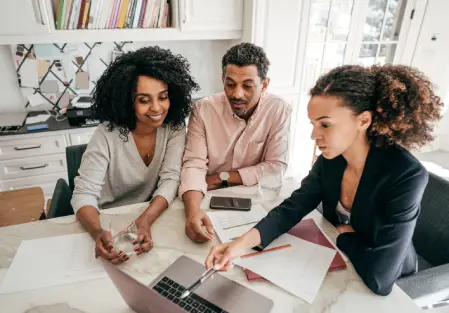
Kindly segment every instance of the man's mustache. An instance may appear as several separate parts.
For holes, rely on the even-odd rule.
[[[247,102],[247,101],[239,99],[231,98],[231,103],[238,104],[246,104]]]

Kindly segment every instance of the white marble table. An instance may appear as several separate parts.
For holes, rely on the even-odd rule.
[[[395,286],[391,294],[385,297],[375,295],[365,286],[349,262],[346,270],[328,273],[313,304],[309,304],[268,282],[248,282],[243,271],[237,267],[224,275],[274,300],[273,313],[308,312],[337,312],[392,313],[403,312],[412,313],[421,311],[399,287]],[[120,313],[131,312],[112,283],[108,278],[17,293],[0,295],[0,312],[5,313],[112,313]],[[181,255],[186,255],[202,263],[211,247],[219,241],[215,237],[212,242],[204,244],[194,244],[184,234],[185,217],[182,203],[178,198],[172,205],[159,219],[152,228],[152,234],[155,245],[152,251],[139,257],[133,257],[120,268],[143,283],[148,283],[158,275]],[[73,216],[15,226],[0,228],[0,279],[2,279],[10,265],[21,240],[31,239],[84,232],[80,225]],[[137,204],[128,206],[106,210],[101,215],[101,221],[106,225],[111,220],[124,219],[130,222],[137,217],[147,204]],[[235,187],[224,190],[215,191],[207,196],[202,205],[206,210],[211,195],[233,195],[254,194],[255,188]],[[338,234],[334,227],[330,224],[317,211],[310,214],[334,243]],[[274,204],[264,202],[264,206],[268,211]],[[295,184],[288,183],[287,189],[295,188]],[[288,194],[287,190],[283,190],[283,197]]]

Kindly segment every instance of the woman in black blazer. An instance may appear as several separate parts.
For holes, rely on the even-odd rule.
[[[419,211],[421,199],[428,180],[428,175],[424,167],[406,150],[422,146],[432,139],[433,123],[439,119],[442,103],[432,90],[430,82],[418,71],[409,67],[392,65],[365,67],[349,65],[336,68],[320,78],[310,92],[311,96],[308,106],[308,115],[313,125],[312,138],[322,152],[309,174],[302,182],[301,187],[271,212],[251,230],[235,241],[213,247],[206,261],[207,269],[213,266],[224,271],[230,268],[232,259],[241,255],[250,248],[259,245],[264,247],[298,223],[302,218],[322,203],[324,216],[341,232],[337,239],[337,246],[347,255],[365,284],[374,292],[380,295],[389,295],[397,278],[415,273],[417,268],[417,256],[411,241]]]

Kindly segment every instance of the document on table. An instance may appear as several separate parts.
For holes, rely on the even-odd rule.
[[[270,253],[256,255],[250,258],[236,259],[233,263],[254,272],[294,295],[310,303],[312,303],[322,283],[336,252],[335,250],[308,242],[288,234],[284,234],[272,242],[266,249],[272,248],[288,244],[293,248],[284,249]]]
[[[259,204],[252,206],[250,211],[230,211],[226,210],[207,213],[211,220],[213,226],[221,242],[224,243],[230,242],[236,239],[252,228],[254,226],[263,218],[268,214],[263,207]]]
[[[10,266],[6,274],[0,284],[0,294],[16,292],[48,287],[101,278],[105,277],[105,272],[101,262],[94,257],[94,242],[86,232],[81,234],[77,234],[22,241]]]

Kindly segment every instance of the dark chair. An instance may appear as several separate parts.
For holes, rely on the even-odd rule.
[[[74,214],[74,212],[70,202],[74,188],[74,178],[78,175],[78,170],[81,164],[82,156],[86,149],[87,145],[85,144],[83,145],[78,145],[66,147],[66,155],[68,178],[68,183],[62,178],[58,180],[52,197],[49,209],[47,213],[47,219],[52,218],[70,215]]]
[[[449,300],[449,181],[442,178],[432,173],[429,173],[429,181],[423,196],[421,204],[421,212],[418,218],[416,227],[413,238],[413,242],[418,256],[418,272],[411,276],[402,278],[397,281],[397,285],[413,299],[421,307],[432,305]]]

